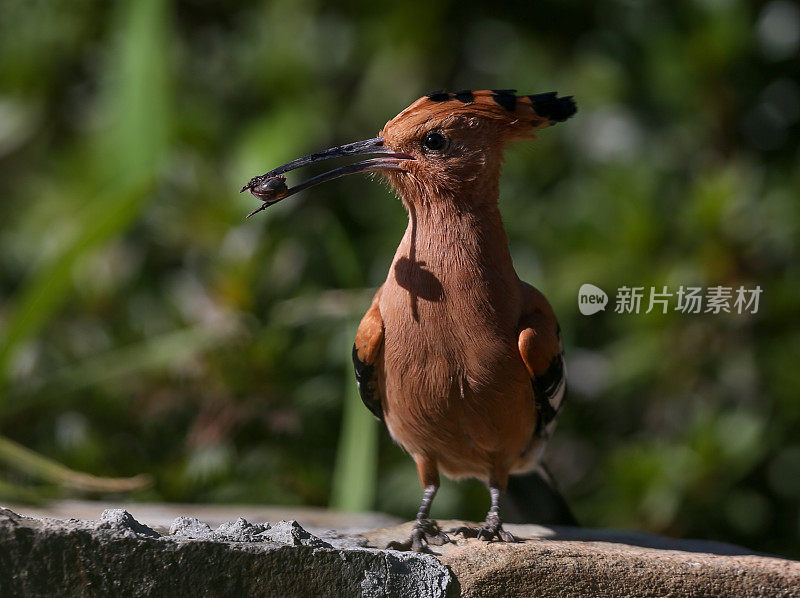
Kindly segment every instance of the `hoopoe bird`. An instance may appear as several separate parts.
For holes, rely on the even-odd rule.
[[[550,304],[536,288],[520,280],[513,266],[498,204],[503,149],[512,141],[534,138],[535,131],[570,118],[577,110],[573,99],[552,93],[518,96],[515,90],[485,90],[450,93],[439,91],[420,98],[387,123],[376,138],[336,147],[292,161],[252,180],[243,187],[264,203],[250,215],[298,192],[337,177],[360,172],[383,172],[400,196],[410,219],[387,276],[358,327],[352,357],[360,395],[367,408],[385,424],[392,438],[414,458],[424,494],[407,547],[419,552],[450,539],[428,515],[440,483],[440,472],[453,479],[476,478],[488,485],[491,504],[483,526],[450,531],[486,540],[515,541],[502,527],[499,502],[511,476],[537,469],[565,395],[566,376],[560,329]],[[288,189],[284,173],[324,159],[367,154],[377,157],[340,167]]]

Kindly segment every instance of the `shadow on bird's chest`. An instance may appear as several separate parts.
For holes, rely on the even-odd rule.
[[[442,284],[435,274],[426,268],[426,262],[406,257],[400,257],[394,265],[394,275],[398,285],[409,292],[415,298],[433,302],[438,302],[444,300],[444,289]]]

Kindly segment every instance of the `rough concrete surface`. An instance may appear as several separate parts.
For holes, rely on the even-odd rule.
[[[316,512],[307,528],[295,521],[252,523],[241,517],[221,523],[212,516],[205,521],[189,516],[176,516],[168,526],[163,516],[170,508],[162,506],[158,517],[139,521],[124,509],[108,509],[97,519],[59,519],[26,517],[0,507],[0,596],[80,595],[85,596],[421,596],[800,596],[800,562],[752,553],[743,548],[715,542],[676,540],[632,532],[512,525],[505,527],[523,541],[511,545],[459,539],[454,543],[434,548],[436,555],[421,555],[384,549],[388,542],[407,539],[411,523],[371,530],[358,524],[381,520],[381,516],[330,514],[329,520],[341,524],[339,532],[329,525],[323,512]],[[440,522],[445,529],[464,522]]]
[[[513,544],[486,543],[476,539],[463,540],[436,548],[441,562],[449,567],[458,581],[463,596],[709,596],[749,597],[754,596],[800,596],[800,562],[776,557],[755,554],[743,548],[725,543],[697,540],[677,540],[642,533],[562,527],[553,528],[531,525],[505,525],[506,530],[525,541]],[[370,546],[384,546],[391,541],[406,537],[412,528],[410,524],[364,533]],[[439,521],[444,529],[472,523],[458,521]]]
[[[173,524],[176,534],[162,536],[121,510],[105,510],[100,520],[60,520],[27,518],[0,507],[0,596],[363,596],[371,598],[386,596],[445,597],[457,584],[448,569],[432,556],[364,548],[343,538],[337,548],[307,532],[295,522],[280,522],[276,524],[250,524],[242,518],[212,530],[198,521],[185,518]]]

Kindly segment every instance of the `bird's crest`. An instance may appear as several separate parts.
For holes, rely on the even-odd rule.
[[[443,117],[459,114],[481,116],[495,120],[501,120],[521,129],[534,130],[559,122],[563,122],[575,114],[577,109],[572,96],[558,97],[557,92],[551,92],[528,95],[517,95],[516,90],[511,89],[465,91],[456,92],[435,91],[419,99],[394,118],[399,121],[414,114],[428,118]]]

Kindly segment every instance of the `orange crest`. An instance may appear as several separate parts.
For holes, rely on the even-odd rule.
[[[557,92],[552,92],[530,95],[516,95],[516,89],[464,91],[452,93],[441,91],[434,92],[417,100],[387,123],[384,131],[400,125],[408,129],[418,129],[438,122],[445,126],[450,122],[466,118],[478,118],[493,123],[507,133],[510,138],[527,136],[536,130],[569,119],[576,111],[576,106],[572,96],[557,97]]]
[[[451,93],[438,91],[420,98],[386,124],[380,134],[386,147],[414,157],[403,164],[402,170],[385,173],[406,201],[422,201],[426,198],[454,197],[460,202],[485,199],[496,196],[504,146],[510,141],[534,137],[534,131],[565,120],[577,112],[572,96],[558,98],[556,92],[519,96],[512,90],[482,90]]]

